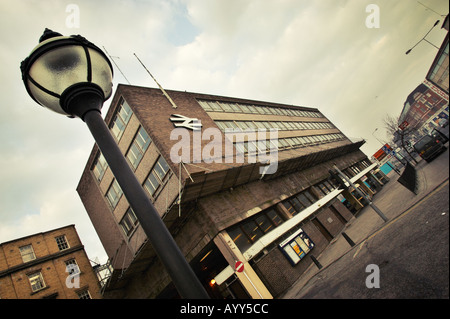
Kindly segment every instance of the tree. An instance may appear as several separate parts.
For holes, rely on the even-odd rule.
[[[408,127],[404,128],[403,130],[399,128],[400,116],[396,117],[386,114],[383,120],[386,129],[388,133],[389,134],[393,136],[397,135],[400,137],[401,145],[401,146],[406,152],[409,156],[414,162],[416,164],[418,163],[410,153],[406,145],[406,141],[410,142],[409,141],[414,130]]]

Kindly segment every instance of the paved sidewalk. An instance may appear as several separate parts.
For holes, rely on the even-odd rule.
[[[312,264],[284,295],[278,297],[281,299],[294,299],[301,295],[303,289],[311,279],[338,260],[344,255],[353,249],[357,249],[358,245],[387,224],[420,201],[440,185],[448,180],[449,176],[449,149],[429,164],[422,160],[416,166],[419,182],[419,186],[417,195],[413,193],[397,182],[399,175],[392,171],[388,176],[391,180],[373,197],[373,203],[385,214],[389,221],[385,223],[377,213],[373,209],[368,206],[362,209],[356,217],[349,221],[343,230],[356,245],[353,248],[342,235],[342,233],[332,240],[329,245],[317,258],[323,268],[319,270],[315,264]]]

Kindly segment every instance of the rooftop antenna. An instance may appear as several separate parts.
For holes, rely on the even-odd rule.
[[[172,104],[173,108],[177,108],[177,106],[174,102],[166,92],[164,89],[158,82],[155,78],[146,67],[138,57],[135,53],[134,54],[137,59],[147,72],[152,78],[156,83],[160,89],[169,101]]]
[[[114,60],[114,58],[121,59],[118,57],[113,57],[109,54],[104,46],[103,47],[103,48],[105,52],[108,56],[110,59],[114,64],[125,79],[130,86],[131,84],[124,74]]]

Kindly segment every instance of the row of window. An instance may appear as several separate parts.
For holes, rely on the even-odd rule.
[[[156,192],[162,185],[169,170],[169,168],[166,162],[163,157],[159,157],[159,158],[154,167],[151,171],[149,175],[144,184],[144,188],[150,193],[150,195],[154,196]],[[134,212],[131,207],[129,207],[119,223],[126,237],[129,237],[134,231],[139,223],[137,218]],[[116,180],[114,180],[107,192],[106,197],[114,210],[123,193],[119,185]]]
[[[241,251],[244,252],[254,243],[261,237],[271,231],[282,223],[285,222],[284,221],[274,208],[257,214],[244,221],[244,222],[234,226],[226,231]]]
[[[318,144],[325,143],[333,142],[345,139],[345,135],[339,133],[335,133],[331,134],[317,135],[308,136],[285,138],[270,140],[269,139],[261,141],[249,141],[233,143],[239,153],[247,154],[247,153],[251,154],[256,152],[260,152],[264,153],[274,149],[281,150],[292,148],[304,147]]]
[[[146,151],[152,143],[152,140],[144,128],[140,126],[130,146],[125,155],[130,165],[133,169],[137,169]],[[169,170],[169,166],[163,157],[159,156],[154,166],[150,172],[143,185],[150,195],[154,197],[165,181],[165,178]],[[132,110],[124,99],[120,100],[118,110],[111,121],[110,128],[111,132],[118,142],[120,140],[133,114]],[[130,206],[119,223],[125,235],[129,237],[136,228],[138,224],[138,220]],[[115,209],[123,193],[123,192],[115,178],[107,191],[105,196],[112,209]],[[92,168],[93,174],[100,183],[108,167],[108,165],[102,153],[99,152]]]
[[[215,122],[221,130],[225,132],[226,129],[239,129],[243,131],[248,130],[266,129],[289,130],[300,130],[323,129],[331,129],[336,127],[330,122],[302,122],[280,121],[220,121],[216,120]]]
[[[249,104],[235,103],[214,101],[198,100],[199,103],[204,110],[208,112],[223,112],[244,113],[253,114],[274,115],[289,116],[312,117],[324,117],[321,113],[314,111],[309,111],[294,109],[273,107],[253,105]]]
[[[145,152],[148,148],[152,141],[150,137],[142,126],[141,126],[138,131],[133,140],[130,147],[125,155],[128,160],[131,167],[136,169],[143,157]],[[92,170],[97,180],[101,181],[108,166],[108,165],[102,153],[99,152],[93,166]]]
[[[36,259],[36,256],[33,249],[32,244],[31,244],[19,247],[19,251],[21,255],[23,263],[24,262],[25,263]],[[55,237],[55,241],[60,252],[66,249],[70,248],[70,247],[66,238],[65,235],[60,235],[62,236]]]
[[[284,222],[284,220],[278,212],[273,208],[269,208],[269,209],[253,216],[238,224],[233,226],[226,231],[239,249],[244,252],[248,249],[260,238]],[[294,216],[307,207],[311,205],[317,200],[309,190],[305,190],[300,193],[282,202],[289,212]]]
[[[159,157],[149,174],[144,183],[144,188],[148,191],[151,196],[155,196],[155,194],[165,180],[165,178],[169,170],[169,166],[163,157],[159,155]],[[106,197],[112,208],[114,209],[117,205],[123,193],[121,188],[116,179],[114,179],[106,193]]]
[[[296,215],[300,212],[314,203],[314,202],[318,200],[313,196],[309,190],[305,190],[294,196],[282,202],[283,206],[287,209],[292,216]]]

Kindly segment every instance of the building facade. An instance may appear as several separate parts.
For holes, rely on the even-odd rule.
[[[427,80],[426,80],[415,88],[408,96],[404,104],[404,106],[400,115],[398,123],[400,127],[403,123],[407,123],[407,129],[414,131],[419,131],[429,120],[434,118],[440,110],[448,106],[448,95],[440,90]]]
[[[212,298],[275,298],[292,285],[313,261],[309,256],[317,256],[364,204],[352,189],[338,189],[329,180],[329,171],[335,164],[369,196],[373,196],[387,180],[381,175],[376,176],[373,171],[377,168],[360,149],[364,141],[351,141],[316,108],[304,107],[195,93],[168,91],[171,101],[159,89],[119,85],[105,119],[135,174],[196,274]],[[178,294],[153,250],[98,147],[94,146],[77,188],[78,193],[110,259],[114,271],[105,289],[105,298],[177,298]]]
[[[448,35],[449,27],[449,16],[447,15],[443,23],[441,28],[447,30],[447,34],[426,76],[426,80],[431,82],[448,95],[449,93],[449,33]]]
[[[70,225],[61,228],[28,236],[0,244],[0,299],[97,299],[102,298],[99,283],[74,226]]]

